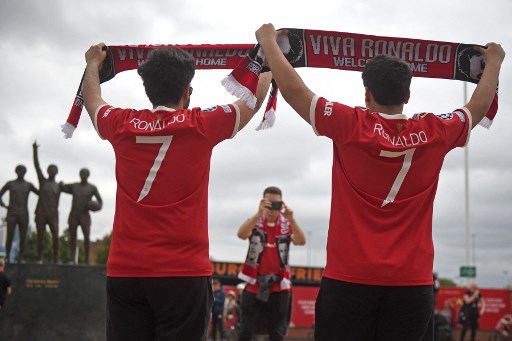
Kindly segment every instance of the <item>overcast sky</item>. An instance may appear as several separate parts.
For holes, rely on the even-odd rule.
[[[461,0],[443,1],[311,1],[308,6],[296,1],[259,1],[252,3],[236,1],[73,1],[1,0],[0,5],[0,48],[1,54],[0,113],[0,180],[2,184],[15,178],[14,167],[24,163],[28,169],[26,179],[38,186],[32,159],[32,143],[37,140],[41,165],[45,175],[48,164],[53,163],[60,167],[57,179],[67,183],[79,181],[79,168],[86,167],[91,171],[90,182],[97,185],[104,200],[104,210],[92,214],[92,239],[100,238],[111,231],[115,198],[114,154],[109,143],[98,138],[88,117],[84,115],[72,139],[64,140],[59,128],[67,117],[85,66],[84,54],[90,45],[105,41],[107,45],[168,43],[179,44],[255,43],[254,31],[263,23],[272,22],[277,28],[292,27],[455,42],[484,44],[490,41],[500,42],[509,54],[501,70],[499,112],[491,129],[474,128],[469,145],[470,223],[479,284],[484,287],[503,287],[512,280],[512,153],[509,148],[512,122],[512,70],[510,62],[512,51],[512,1],[496,0],[486,2]],[[332,149],[330,140],[315,135],[310,127],[279,97],[275,127],[271,130],[255,131],[263,113],[258,114],[233,140],[225,141],[215,148],[211,162],[209,218],[211,256],[216,260],[243,262],[248,242],[237,239],[236,232],[243,220],[255,213],[264,188],[273,184],[283,189],[283,199],[295,212],[295,216],[309,238],[307,246],[291,248],[291,265],[324,266],[326,241],[330,204]],[[456,149],[448,155],[441,173],[435,206],[433,234],[436,251],[434,269],[443,277],[461,282],[458,268],[466,262],[464,167],[464,149]],[[449,80],[414,78],[411,87],[411,99],[404,112],[408,117],[417,112],[446,113],[464,104],[463,82]],[[358,72],[302,68],[298,71],[315,94],[353,106],[364,105],[362,81]],[[142,109],[150,106],[136,72],[127,70],[102,86],[104,99],[112,105]],[[236,101],[219,83],[230,71],[201,70],[195,73],[192,106],[208,107]],[[60,230],[66,229],[71,197],[62,193],[60,207]],[[29,205],[32,222],[37,197],[31,194]],[[475,86],[468,85],[469,96]],[[5,215],[7,210],[0,208],[0,215]]]

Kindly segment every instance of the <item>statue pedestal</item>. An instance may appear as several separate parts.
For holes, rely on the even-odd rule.
[[[72,340],[76,341],[87,340],[105,340],[106,312],[106,268],[102,266],[35,264],[7,264],[5,272],[11,280],[12,294],[7,296],[4,306],[0,312],[0,334],[2,340],[28,340],[49,341]]]

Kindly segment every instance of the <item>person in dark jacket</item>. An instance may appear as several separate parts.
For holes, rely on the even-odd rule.
[[[212,341],[216,340],[217,334],[218,331],[221,340],[224,340],[224,331],[223,327],[224,315],[224,310],[226,295],[220,280],[216,279],[212,280],[214,300],[212,308],[212,318],[211,337]]]

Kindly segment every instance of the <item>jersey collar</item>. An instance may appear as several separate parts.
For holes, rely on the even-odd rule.
[[[153,109],[151,109],[152,112],[161,111],[159,110],[174,112],[172,111],[176,111],[176,109],[171,108],[163,106],[159,106]]]
[[[381,113],[377,113],[377,114],[386,119],[395,120],[407,120],[408,118],[406,115],[402,114],[395,114],[393,115]]]

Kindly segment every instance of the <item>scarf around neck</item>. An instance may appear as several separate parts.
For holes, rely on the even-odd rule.
[[[408,63],[414,77],[450,79],[474,83],[478,83],[486,60],[472,48],[478,45],[405,38],[389,37],[340,32],[289,28],[286,35],[279,36],[278,43],[286,58],[294,68],[305,67],[326,68],[362,72],[367,61],[377,55],[384,54],[398,57]],[[264,64],[264,54],[259,45],[249,44],[227,44],[169,45],[129,45],[109,46],[107,56],[100,71],[100,83],[107,82],[121,72],[135,69],[146,60],[151,50],[163,47],[176,47],[184,49],[194,57],[197,70],[210,69],[232,69],[231,73],[220,82],[230,93],[246,102],[249,107],[254,108],[256,101],[256,92],[259,74],[270,70]],[[66,138],[71,138],[78,124],[83,107],[82,89],[83,76],[66,122],[61,126]],[[278,91],[274,81],[262,121],[256,130],[273,127],[275,118],[276,102]],[[484,119],[478,124],[490,128],[498,108],[498,87],[491,106]]]
[[[275,252],[280,261],[281,269],[281,274],[278,279],[271,278],[274,281],[279,280],[281,289],[289,289],[291,285],[290,278],[289,253],[292,232],[290,227],[290,223],[284,216],[280,214],[273,227],[269,226],[262,216],[255,225],[249,238],[249,247],[245,262],[241,271],[237,277],[251,284],[262,283],[258,280],[261,257],[266,247],[269,233],[275,233]],[[275,232],[270,232],[271,228]],[[282,254],[280,251],[284,251]]]

